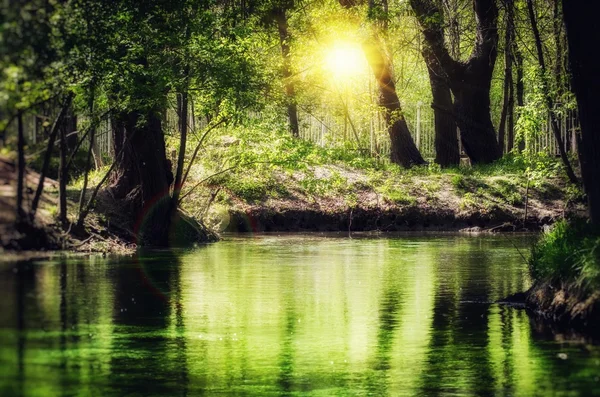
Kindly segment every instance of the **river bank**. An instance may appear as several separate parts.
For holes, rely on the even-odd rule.
[[[542,318],[558,329],[573,330],[599,339],[597,331],[600,326],[600,249],[600,232],[589,222],[561,221],[540,235],[537,242],[532,248],[528,263],[528,271],[534,282],[531,288],[522,293],[509,297],[507,301],[516,303],[532,312],[534,316]]]
[[[590,291],[585,289],[573,282],[563,282],[539,281],[526,291],[509,296],[501,302],[525,308],[542,327],[550,329],[552,334],[558,334],[570,339],[575,338],[591,339],[596,342],[600,341],[597,331],[600,327],[600,291]]]
[[[182,202],[183,213],[191,219],[203,223],[216,232],[234,232],[377,231],[384,232],[407,231],[462,231],[471,233],[536,231],[561,219],[584,217],[585,205],[572,198],[568,185],[564,179],[557,177],[533,180],[522,173],[492,172],[487,174],[467,169],[459,169],[441,172],[422,169],[408,171],[363,169],[343,164],[305,166],[293,171],[277,167],[249,173],[242,170],[207,179],[207,183],[190,192]],[[20,230],[14,225],[15,179],[14,164],[3,160],[1,172],[0,222],[2,247],[11,250],[52,250],[63,249],[108,252],[134,250],[136,237],[133,226],[122,221],[118,203],[111,202],[110,195],[100,193],[95,207],[86,220],[86,232],[75,233],[69,228],[60,227],[56,220],[58,201],[57,182],[47,178],[39,210],[31,230]],[[75,210],[81,187],[76,180],[68,189],[70,219],[76,219]],[[27,169],[25,205],[29,203],[39,176],[35,171]],[[97,172],[90,176],[90,186],[94,186],[104,173]],[[201,175],[192,175],[190,184],[194,183]]]
[[[563,218],[580,218],[585,216],[585,205],[571,198],[568,184],[558,176],[532,182],[522,173],[509,173],[504,175],[471,173],[466,169],[444,172],[413,171],[404,173],[398,172],[366,170],[339,164],[313,166],[292,172],[274,168],[268,177],[263,176],[251,182],[250,177],[241,173],[229,177],[212,180],[203,190],[191,193],[188,201],[182,204],[192,214],[204,217],[207,223],[219,231],[251,232],[338,231],[432,231],[507,232],[536,231]]]

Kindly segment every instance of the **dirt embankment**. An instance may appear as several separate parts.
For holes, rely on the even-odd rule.
[[[439,174],[399,177],[391,176],[375,179],[363,170],[337,166],[317,166],[307,171],[291,174],[281,173],[276,175],[277,192],[286,192],[254,200],[248,200],[223,186],[217,187],[227,192],[228,201],[220,205],[219,211],[212,211],[214,220],[209,219],[210,224],[217,225],[220,230],[241,232],[314,231],[454,231],[463,230],[471,232],[490,231],[497,232],[534,231],[565,217],[585,217],[585,206],[579,203],[571,203],[566,197],[564,180],[550,179],[541,186],[529,186],[522,175],[486,176],[472,177],[448,174]]]
[[[34,221],[29,223],[16,224],[16,170],[15,163],[8,159],[0,157],[0,247],[15,250],[31,250],[60,249],[64,240],[62,233],[54,224],[52,212],[57,206],[57,198],[46,193],[42,194],[39,207]],[[39,179],[39,174],[26,168],[24,189],[23,196],[24,200],[23,205],[26,213],[30,213],[30,207]],[[44,185],[46,191],[57,191],[57,182],[46,177]]]
[[[58,182],[46,177],[38,209],[33,219],[16,223],[16,167],[14,162],[9,159],[0,157],[0,251],[5,250],[18,252],[27,251],[34,252],[64,250],[75,252],[107,252],[125,254],[132,252],[136,247],[136,238],[135,227],[129,221],[131,209],[122,208],[119,202],[115,202],[107,191],[101,192],[96,203],[96,207],[87,217],[83,229],[77,231],[71,222],[64,226],[57,221],[58,203]],[[173,246],[186,246],[196,242],[209,242],[217,240],[217,235],[192,218],[182,213],[176,213],[171,224],[172,238],[170,242]],[[31,203],[40,178],[38,173],[27,167],[23,195],[23,209],[26,214],[31,214]],[[68,210],[67,216],[73,223],[77,218],[77,205],[74,201],[79,198],[80,191],[68,188],[67,192]]]
[[[243,210],[236,208],[229,210],[230,219],[225,231],[233,232],[324,231],[378,231],[385,232],[408,231],[459,231],[472,233],[483,232],[510,232],[539,230],[545,225],[552,224],[556,219],[550,216],[538,217],[529,217],[526,223],[517,215],[502,211],[482,214],[477,212],[465,214],[445,209],[416,207],[398,208],[345,208],[331,211],[300,206],[296,208],[274,209],[267,206],[250,206]]]
[[[532,313],[538,324],[542,324],[544,328],[551,329],[553,333],[582,336],[596,340],[600,340],[600,302],[600,291],[588,291],[573,283],[542,281],[535,283],[528,291],[516,294],[505,299],[505,303],[514,304],[525,308]]]
[[[112,231],[108,224],[103,223],[98,215],[94,213],[89,216],[86,222],[86,231],[75,235],[70,227],[63,228],[56,219],[58,208],[58,182],[46,177],[44,183],[44,190],[40,198],[39,206],[34,219],[28,222],[16,223],[16,189],[17,185],[15,163],[9,159],[0,157],[0,250],[37,252],[46,251],[65,250],[85,252],[112,252],[123,253],[130,252],[134,247],[130,242]],[[40,174],[27,167],[25,175],[25,182],[23,194],[23,208],[26,214],[31,213],[31,204],[40,178]],[[73,209],[77,207],[75,203],[69,200],[69,208]],[[75,214],[69,213],[69,218],[74,219]]]

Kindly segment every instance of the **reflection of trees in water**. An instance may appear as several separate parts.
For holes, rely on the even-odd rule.
[[[490,264],[488,255],[482,250],[467,249],[466,252],[458,251],[451,256],[444,252],[444,259],[439,258],[435,262],[444,269],[437,272],[442,274],[440,285],[436,287],[437,292],[434,302],[432,332],[427,354],[426,365],[421,377],[420,388],[423,393],[431,396],[442,395],[452,392],[467,391],[477,395],[490,395],[494,384],[494,376],[491,368],[488,345],[489,278],[488,272]],[[443,286],[445,280],[458,276],[462,281],[449,290],[447,285]],[[468,248],[472,247],[472,243],[467,243]],[[455,272],[452,276],[447,272]]]
[[[295,356],[294,342],[297,320],[294,306],[293,297],[286,295],[285,300],[286,307],[285,312],[285,322],[284,333],[282,337],[282,342],[281,351],[279,359],[279,369],[278,384],[281,396],[291,396],[294,384],[294,354]]]
[[[115,339],[114,351],[111,358],[112,386],[121,393],[135,392],[141,395],[187,395],[188,377],[183,315],[180,286],[180,261],[172,252],[162,252],[138,257],[136,263],[119,265],[113,273],[115,289],[114,311]],[[175,336],[171,335],[169,327],[173,308],[175,320]]]
[[[502,385],[502,390],[505,395],[510,395],[514,394],[513,374],[512,357],[512,352],[513,348],[512,344],[513,332],[513,309],[505,305],[501,305],[499,308],[500,312],[501,332],[501,348],[505,356],[501,366],[502,374],[501,379],[503,379]]]
[[[389,394],[389,376],[390,362],[392,358],[393,345],[395,334],[399,324],[398,314],[402,305],[400,290],[398,283],[399,277],[393,274],[387,276],[384,282],[384,290],[381,298],[379,312],[377,334],[377,340],[375,348],[375,354],[366,375],[366,382],[365,386],[370,394],[380,396],[385,396]]]
[[[16,279],[16,311],[18,336],[17,337],[17,356],[18,364],[17,381],[18,385],[17,387],[19,395],[24,395],[25,367],[25,349],[26,345],[25,328],[26,330],[25,315],[26,311],[25,298],[29,291],[34,289],[34,276],[32,268],[30,264],[26,262],[21,262],[16,265],[17,272]]]
[[[463,287],[462,301],[459,306],[456,324],[460,331],[455,334],[455,345],[468,348],[460,349],[461,353],[458,358],[466,362],[472,374],[470,382],[471,392],[477,395],[488,396],[492,393],[495,379],[491,366],[488,347],[489,341],[488,325],[489,299],[490,288],[489,271],[491,265],[488,254],[481,249],[470,253],[466,257],[469,269],[479,269],[476,273],[466,278]]]

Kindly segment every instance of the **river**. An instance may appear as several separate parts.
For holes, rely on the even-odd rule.
[[[0,396],[155,396],[228,396],[403,396],[470,395],[491,396],[600,395],[600,347],[576,341],[564,341],[531,319],[525,311],[493,303],[498,299],[527,288],[530,283],[524,258],[531,243],[531,236],[492,236],[470,237],[452,234],[355,237],[292,234],[284,235],[228,236],[219,243],[191,250],[142,252],[130,257],[75,256],[0,263]]]

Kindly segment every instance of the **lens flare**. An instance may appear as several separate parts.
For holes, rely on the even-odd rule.
[[[327,54],[325,60],[325,65],[328,72],[332,75],[334,79],[344,81],[362,74],[365,70],[366,66],[366,59],[360,46],[356,44],[344,43],[339,43],[332,48]]]

